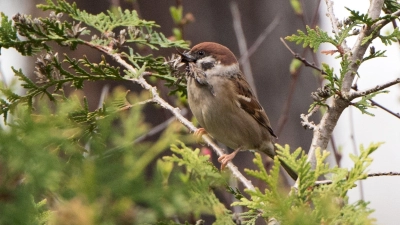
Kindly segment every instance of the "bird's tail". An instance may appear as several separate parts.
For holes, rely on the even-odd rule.
[[[289,166],[286,163],[280,159],[279,160],[282,166],[286,171],[293,180],[294,178],[294,181],[296,181],[298,177],[297,173]]]

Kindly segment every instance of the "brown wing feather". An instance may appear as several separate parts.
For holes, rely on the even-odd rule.
[[[238,77],[232,77],[232,79],[237,79],[238,81],[239,82],[235,82],[238,95],[243,96],[245,97],[239,97],[238,101],[240,105],[240,107],[255,119],[255,120],[269,131],[271,135],[277,138],[272,129],[268,118],[264,110],[254,95],[249,85],[246,80],[242,77],[240,76],[236,76]]]

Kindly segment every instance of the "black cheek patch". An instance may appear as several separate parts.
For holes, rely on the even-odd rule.
[[[210,69],[214,67],[214,63],[212,62],[205,62],[201,64],[203,71],[209,70]]]

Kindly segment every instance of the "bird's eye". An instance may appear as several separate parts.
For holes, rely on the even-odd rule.
[[[204,56],[205,54],[206,53],[202,50],[201,49],[198,53],[199,56]]]

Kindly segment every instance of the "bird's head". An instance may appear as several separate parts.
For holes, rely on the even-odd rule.
[[[208,76],[217,75],[225,75],[233,73],[237,73],[239,69],[238,62],[234,54],[226,47],[217,43],[209,42],[204,42],[194,46],[190,51],[185,52],[181,54],[182,58],[182,62],[190,63],[191,62],[195,63],[197,67],[205,72]]]

